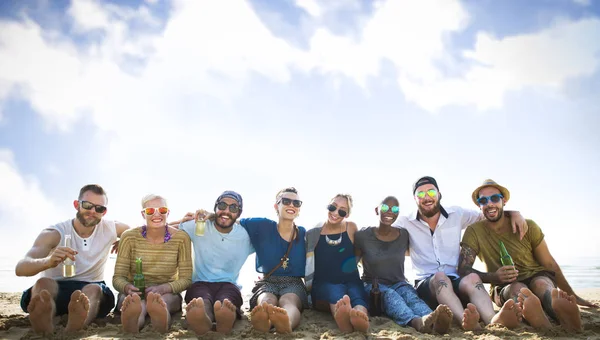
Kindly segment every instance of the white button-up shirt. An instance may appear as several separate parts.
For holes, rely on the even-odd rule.
[[[410,255],[414,271],[418,280],[424,279],[438,272],[443,272],[449,276],[458,277],[457,268],[460,251],[461,232],[468,226],[482,219],[483,215],[479,211],[471,210],[467,210],[460,207],[441,208],[441,214],[434,233],[432,235],[429,225],[425,222],[417,218],[417,211],[408,216],[399,216],[393,226],[406,228],[409,233],[409,243]]]

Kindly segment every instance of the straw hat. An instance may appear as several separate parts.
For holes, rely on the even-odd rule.
[[[483,184],[473,191],[472,195],[472,199],[474,203],[478,206],[479,206],[478,202],[477,201],[479,197],[479,192],[482,188],[489,187],[493,187],[499,190],[503,196],[505,201],[507,202],[508,201],[510,197],[510,193],[508,189],[500,185],[493,180],[491,179],[486,179],[483,183]]]

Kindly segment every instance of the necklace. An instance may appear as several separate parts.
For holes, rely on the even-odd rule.
[[[342,241],[343,233],[342,229],[343,229],[340,225],[340,231],[339,238],[333,240],[328,237],[328,235],[325,235],[325,239],[327,244],[331,246],[338,246]]]
[[[168,229],[168,225],[165,225],[165,232],[164,239],[164,243],[167,243],[171,238],[171,234]],[[142,226],[142,230],[141,232],[143,237],[146,238],[147,238],[147,226],[145,225]]]

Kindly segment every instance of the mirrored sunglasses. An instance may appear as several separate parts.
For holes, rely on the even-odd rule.
[[[147,207],[149,208],[145,208],[143,211],[146,215],[150,216],[155,214],[155,213],[157,209],[159,213],[163,215],[167,214],[169,211],[170,210],[166,207],[161,207],[157,208]]]
[[[380,212],[383,213],[389,212],[390,208],[391,207],[386,204],[381,204],[380,208]],[[399,212],[399,206],[392,206],[391,208],[391,212],[395,214],[398,214]]]
[[[426,194],[431,197],[433,198],[437,196],[438,193],[437,190],[433,189],[430,189],[425,192],[426,191],[420,191],[416,193],[416,196],[421,199],[425,197]]]

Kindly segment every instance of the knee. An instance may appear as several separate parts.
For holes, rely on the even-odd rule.
[[[531,290],[534,292],[538,292],[551,291],[551,289],[555,287],[549,282],[545,280],[533,280],[530,285],[531,285]]]
[[[462,278],[459,284],[459,288],[461,292],[467,292],[467,293],[475,291],[478,287],[479,285],[483,285],[482,281],[478,274],[472,273]]]
[[[440,287],[448,287],[452,290],[452,286],[451,281],[445,273],[441,272],[437,272],[430,281],[430,286],[434,288],[433,289],[437,291]]]
[[[517,296],[522,288],[527,288],[527,286],[522,283],[518,282],[516,282],[511,284],[507,287],[508,295],[511,296]]]
[[[57,282],[53,279],[44,277],[37,280],[34,285],[34,289],[33,290],[38,292],[42,290],[54,291],[58,289],[58,287]]]
[[[81,289],[82,293],[86,295],[90,300],[95,299],[100,300],[103,295],[102,289],[99,285],[95,284],[88,284]]]

